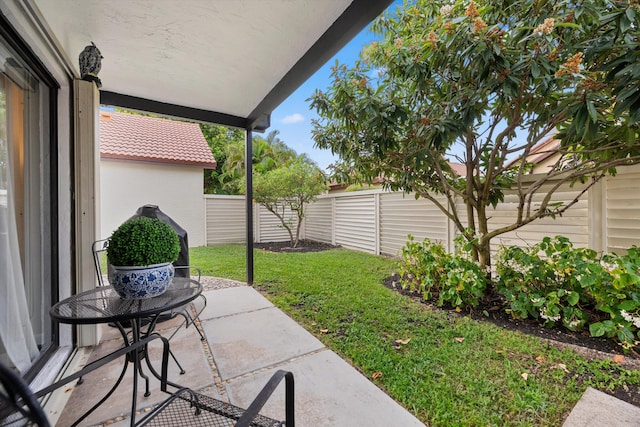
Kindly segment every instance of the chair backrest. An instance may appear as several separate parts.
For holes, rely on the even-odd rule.
[[[15,426],[34,425],[40,427],[50,427],[50,424],[41,405],[22,378],[15,372],[8,367],[0,363],[0,426]]]
[[[99,286],[103,286],[105,284],[103,278],[103,274],[101,262],[101,254],[107,251],[109,243],[108,239],[96,240],[92,245],[92,249],[95,269],[97,276]]]

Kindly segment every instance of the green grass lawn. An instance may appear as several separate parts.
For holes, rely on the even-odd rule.
[[[433,309],[402,296],[382,286],[382,280],[395,271],[395,261],[386,258],[342,249],[311,253],[272,253],[255,250],[254,285],[275,304],[321,340],[325,345],[353,364],[375,383],[424,422],[432,426],[560,426],[588,385],[602,390],[640,382],[640,372],[627,371],[611,361],[589,361],[569,350],[560,350],[537,338]],[[203,274],[245,281],[245,246],[225,246],[190,249],[190,263],[202,268]]]

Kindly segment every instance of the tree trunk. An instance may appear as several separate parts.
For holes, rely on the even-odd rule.
[[[488,220],[486,210],[487,205],[480,201],[477,211],[478,217],[478,262],[481,269],[485,271],[485,274],[488,281],[491,282],[491,250],[490,239],[487,238],[488,230]]]
[[[272,206],[267,204],[263,204],[267,209],[269,211],[275,215],[280,221],[282,225],[287,231],[289,235],[290,239],[290,243],[294,249],[297,245],[298,241],[297,236],[294,240],[294,236],[290,226],[288,226],[284,217],[284,207],[281,215],[276,208]],[[296,232],[299,233],[299,230]]]
[[[297,210],[297,215],[298,221],[296,231],[295,242],[293,247],[297,247],[297,245],[299,241],[299,239],[301,228],[302,223],[303,215],[301,212],[301,210],[299,210],[298,212]]]
[[[481,238],[478,247],[478,260],[480,268],[487,272],[487,278],[490,279],[491,277],[491,249],[489,241],[482,241],[485,240]]]
[[[291,247],[294,248],[296,247],[298,242],[297,237],[294,238],[293,232],[292,231],[290,226],[284,225],[289,234],[290,238]]]
[[[474,175],[474,165],[471,159],[473,159],[473,145],[468,136],[467,135],[466,150],[466,160],[465,164],[466,168],[466,187],[465,191],[467,199],[465,202],[467,214],[467,223],[468,225],[467,230],[461,230],[465,235],[465,236],[469,242],[476,237],[476,229],[474,208],[471,202],[474,200],[474,187],[473,183]],[[479,261],[479,254],[475,245],[473,245],[473,261]]]

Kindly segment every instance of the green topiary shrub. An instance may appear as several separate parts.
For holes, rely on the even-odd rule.
[[[139,217],[125,222],[118,227],[110,237],[107,252],[108,263],[114,266],[145,266],[170,262],[174,262],[178,258],[180,250],[179,237],[172,227],[155,218]]]

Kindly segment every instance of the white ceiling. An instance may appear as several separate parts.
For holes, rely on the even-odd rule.
[[[247,120],[249,125],[270,112],[386,7],[392,0],[89,0],[32,0],[53,32],[60,46],[78,72],[78,55],[92,40],[104,56],[101,73],[102,91],[217,113]]]

